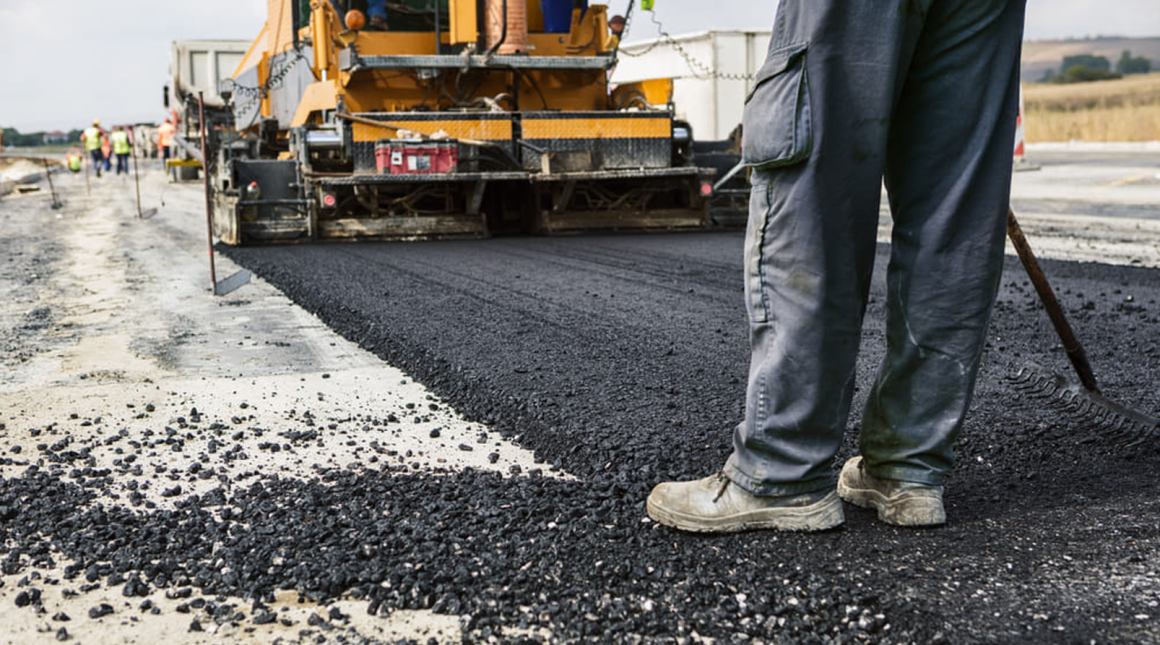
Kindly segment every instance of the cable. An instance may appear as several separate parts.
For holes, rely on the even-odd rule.
[[[625,94],[615,107],[619,110],[630,107],[633,102],[639,103],[641,107],[648,109],[653,109],[653,107],[648,101],[644,93],[637,89],[633,89]]]
[[[544,110],[549,110],[549,107],[545,97],[536,81],[523,69],[516,68],[516,70],[533,88],[541,101]]]
[[[685,61],[687,66],[695,78],[702,79],[709,79],[714,78],[728,80],[751,80],[755,79],[755,74],[745,74],[723,73],[715,70],[710,66],[697,59],[693,56],[665,30],[663,26],[652,9],[644,9],[649,13],[651,21],[656,27],[661,37],[655,41],[644,50],[633,53],[626,51],[622,48],[618,50],[618,54],[630,57],[638,57],[643,56],[662,44],[670,45]],[[627,33],[628,25],[626,20],[625,32]]]

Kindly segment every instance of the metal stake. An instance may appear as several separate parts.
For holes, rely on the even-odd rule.
[[[202,160],[202,170],[204,181],[206,202],[207,228],[210,262],[211,283],[214,295],[223,296],[248,283],[252,274],[247,270],[239,270],[219,283],[216,279],[213,244],[213,236],[212,225],[213,219],[211,181],[209,174],[209,157],[207,149],[208,144],[206,124],[204,113],[203,93],[199,91],[198,98]]]
[[[135,141],[131,142],[132,149],[136,194],[138,217],[142,219],[143,215],[141,205],[139,177],[137,158],[136,150],[137,146]]]
[[[63,205],[56,195],[51,176],[51,169],[48,158],[46,157],[42,159],[46,170],[46,177],[49,185],[52,198],[52,209],[60,209]]]
[[[212,203],[210,179],[208,172],[207,143],[204,111],[203,92],[198,91],[199,122],[201,139],[202,161],[202,169],[205,191],[208,245],[210,264],[211,288],[216,293],[217,285],[214,258],[212,223]]]

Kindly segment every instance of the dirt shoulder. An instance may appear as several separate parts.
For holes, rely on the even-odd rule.
[[[70,509],[159,518],[205,500],[224,500],[269,476],[308,481],[334,470],[397,468],[410,472],[450,472],[470,468],[507,475],[542,468],[533,457],[480,424],[470,423],[412,378],[337,335],[259,277],[224,298],[210,292],[201,186],[168,184],[152,166],[143,176],[142,196],[147,206],[161,209],[149,219],[138,219],[132,179],[107,174],[101,179],[62,175],[53,177],[66,206],[54,211],[47,191],[10,195],[0,202],[0,348],[0,531],[6,556],[0,570],[0,619],[5,625],[0,643],[39,643],[61,630],[87,642],[216,642],[224,637],[270,642],[325,628],[356,642],[362,633],[386,640],[433,637],[440,642],[459,642],[458,620],[421,613],[374,618],[343,605],[341,596],[309,599],[281,593],[255,598],[239,592],[212,594],[177,575],[125,588],[125,580],[143,578],[103,571],[99,578],[78,577],[76,567],[110,559],[42,542],[21,530],[36,524],[36,514]],[[33,501],[18,490],[32,481],[68,483],[67,499],[34,494]],[[82,527],[67,522],[79,535],[100,536],[109,528],[94,520]],[[219,278],[239,270],[226,257],[216,259]],[[263,597],[269,600],[261,611],[252,605]],[[245,617],[223,613],[228,604]]]

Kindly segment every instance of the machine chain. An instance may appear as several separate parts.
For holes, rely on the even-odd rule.
[[[722,73],[714,70],[708,65],[697,59],[693,56],[665,30],[661,22],[657,19],[655,11],[651,9],[645,9],[650,15],[650,19],[656,26],[661,38],[644,50],[636,53],[630,53],[621,49],[618,54],[630,57],[638,57],[646,54],[662,44],[666,44],[672,47],[685,61],[688,67],[692,71],[695,78],[701,79],[746,80],[752,80],[756,77],[752,74]]]
[[[248,86],[232,82],[232,90],[239,95],[248,97],[247,101],[235,109],[240,112],[244,112],[254,103],[261,100],[271,90],[279,87],[286,77],[297,65],[299,60],[309,62],[299,49],[294,49],[295,56],[285,60],[277,71],[269,76],[264,84],[260,86]]]

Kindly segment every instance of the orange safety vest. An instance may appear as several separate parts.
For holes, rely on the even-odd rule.
[[[158,128],[159,140],[159,145],[163,147],[167,147],[171,145],[172,138],[176,131],[176,127],[171,123],[164,123]]]

